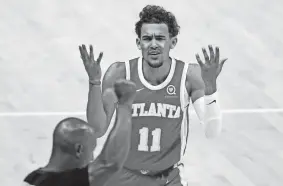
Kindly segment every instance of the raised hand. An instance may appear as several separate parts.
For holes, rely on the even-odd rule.
[[[100,81],[102,75],[100,63],[102,58],[103,54],[101,51],[97,60],[94,60],[93,47],[91,44],[89,47],[89,54],[88,52],[85,45],[84,44],[80,46],[79,45],[80,55],[81,53],[81,58],[84,64],[84,66],[89,77],[89,80],[92,81]]]
[[[205,83],[206,82],[216,82],[216,80],[221,71],[224,64],[227,60],[227,58],[221,60],[219,59],[220,57],[219,47],[216,47],[214,53],[213,47],[210,45],[208,46],[209,50],[209,56],[205,48],[202,48],[203,53],[205,61],[204,63],[200,58],[199,54],[196,54],[196,58],[198,63],[199,63],[201,70],[202,77]]]

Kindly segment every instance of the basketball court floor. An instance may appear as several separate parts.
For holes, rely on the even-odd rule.
[[[104,50],[103,71],[114,61],[124,61],[139,55],[135,42],[134,24],[138,19],[138,14],[146,4],[157,4],[163,6],[175,14],[181,27],[178,44],[170,55],[185,61],[195,63],[194,55],[209,44],[220,47],[221,57],[229,57],[218,80],[221,105],[223,112],[223,133],[217,139],[206,140],[192,108],[190,123],[190,134],[187,153],[187,166],[185,174],[191,186],[283,186],[283,93],[283,23],[283,1],[275,0],[219,0],[211,1],[207,0],[149,1],[118,1],[110,0],[102,1],[84,0],[80,1],[52,0],[24,1],[12,0],[0,2],[0,142],[0,186],[15,186],[20,185],[25,175],[34,169],[45,165],[50,155],[52,131],[57,122],[67,116],[85,117],[88,87],[87,77],[77,49],[79,44],[93,44],[96,54]]]

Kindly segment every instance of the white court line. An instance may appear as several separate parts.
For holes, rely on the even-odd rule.
[[[81,116],[87,114],[84,112],[2,112],[1,114],[0,112],[0,117],[15,117],[34,116]],[[230,109],[222,110],[222,113],[225,114],[244,114],[263,113],[283,113],[283,108],[259,108],[257,109]],[[190,110],[190,113],[194,114],[196,113],[192,110]]]

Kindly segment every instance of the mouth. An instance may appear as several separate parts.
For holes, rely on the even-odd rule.
[[[156,55],[159,55],[161,53],[157,52],[150,52],[149,55],[154,55],[152,56]]]

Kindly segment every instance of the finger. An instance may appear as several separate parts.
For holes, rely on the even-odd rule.
[[[214,52],[212,45],[209,45],[208,48],[209,48],[210,56],[210,60],[213,61],[215,57]]]
[[[82,57],[83,53],[82,48],[83,47],[79,46],[79,49],[81,57]]]
[[[203,53],[205,60],[205,62],[209,62],[209,57],[207,53],[205,48],[202,48]]]
[[[224,58],[226,59],[221,60],[220,65],[221,70],[222,68],[227,60],[228,60],[228,58]]]
[[[99,65],[103,56],[103,52],[100,52],[99,56],[97,60],[97,62]]]
[[[94,46],[90,45],[89,50],[90,50],[90,54],[89,55],[90,59],[93,59],[94,60],[93,47]]]
[[[219,47],[216,47],[215,52],[215,62],[218,63],[219,63],[219,59],[220,55]]]
[[[84,44],[82,45],[83,53],[87,59],[89,56],[85,45]]]
[[[85,63],[86,59],[86,58],[84,54],[82,46],[79,46],[80,54],[83,62]]]
[[[201,67],[204,65],[201,59],[200,58],[199,54],[197,54],[195,55],[198,63]]]
[[[86,46],[83,44],[82,47],[83,54],[85,59],[85,65],[88,65],[86,66],[90,65],[91,62],[90,57],[87,50]]]

